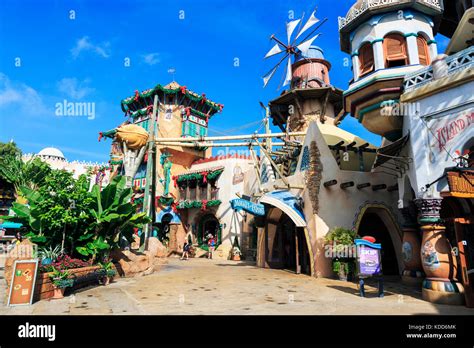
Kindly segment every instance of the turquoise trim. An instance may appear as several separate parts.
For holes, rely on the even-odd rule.
[[[351,54],[351,57],[358,56],[359,56],[359,53],[357,49],[355,52]]]
[[[375,39],[372,41],[371,42],[372,45],[378,42],[383,42],[384,40],[384,38],[377,38],[379,39]]]
[[[428,41],[427,42],[428,45],[434,44],[437,44],[436,40],[430,40]]]
[[[416,33],[406,33],[408,34],[404,34],[402,35],[406,38],[412,36],[418,37],[418,34]]]
[[[374,104],[370,106],[366,107],[359,111],[359,115],[358,122],[361,123],[362,123],[363,118],[365,115],[367,113],[377,109],[381,107],[382,103],[384,103],[385,102],[380,102],[375,104]]]

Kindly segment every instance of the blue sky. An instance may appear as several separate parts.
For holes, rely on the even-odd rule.
[[[342,63],[348,56],[340,51],[336,17],[343,16],[354,2],[353,0],[324,0],[312,1],[290,0],[248,0],[226,1],[208,0],[74,1],[1,0],[0,5],[0,141],[15,140],[25,153],[35,153],[48,145],[61,149],[69,160],[108,161],[110,141],[98,143],[98,132],[110,129],[120,124],[124,119],[120,106],[120,100],[133,94],[136,89],[143,90],[173,80],[167,69],[175,67],[175,81],[198,93],[205,93],[210,99],[225,105],[224,112],[213,118],[210,124],[210,135],[252,133],[258,126],[243,127],[262,118],[263,111],[257,102],[267,103],[281,92],[277,90],[283,71],[279,71],[272,82],[264,90],[261,76],[271,68],[274,61],[264,61],[263,56],[272,46],[270,34],[285,37],[285,24],[291,10],[297,17],[306,11],[306,18],[314,7],[318,6],[318,18],[328,18],[328,22],[321,28],[322,36],[314,43],[324,49],[326,58],[333,64],[330,74],[332,84],[346,90],[352,71]],[[85,116],[56,116],[55,105],[64,101],[95,103],[95,118],[91,119]],[[349,116],[341,126],[378,145],[381,138],[368,132]],[[440,52],[444,49],[446,40],[441,40]],[[124,61],[130,58],[130,66],[126,68]],[[234,66],[235,58],[239,59],[239,66]],[[75,12],[75,19],[71,19],[71,10]]]

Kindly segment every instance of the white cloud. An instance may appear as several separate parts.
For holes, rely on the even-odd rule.
[[[149,65],[151,66],[159,63],[160,61],[160,54],[156,52],[152,52],[154,53],[143,54],[142,57],[144,63]]]
[[[87,95],[95,91],[95,89],[90,87],[86,86],[89,82],[89,80],[80,81],[76,78],[62,78],[57,84],[59,91],[74,99],[81,99]]]
[[[72,56],[75,60],[82,52],[90,51],[104,58],[110,57],[110,42],[105,42],[101,44],[93,44],[90,40],[88,36],[84,36],[77,41],[75,46],[70,50]]]
[[[36,90],[26,84],[19,82],[10,80],[7,75],[0,72],[0,108],[18,105],[21,112],[25,112],[29,114],[33,113],[37,114],[46,111],[42,98]]]

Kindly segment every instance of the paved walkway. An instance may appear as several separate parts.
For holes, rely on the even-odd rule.
[[[187,261],[171,258],[161,271],[148,276],[127,279],[121,278],[106,287],[102,286],[86,289],[60,300],[40,301],[28,307],[18,307],[8,308],[4,305],[0,307],[0,314],[72,314],[76,315],[107,314],[239,314],[319,315],[332,314],[474,314],[474,310],[459,306],[435,305],[421,300],[421,291],[398,283],[387,282],[385,286],[385,298],[376,298],[376,287],[366,286],[367,298],[359,298],[356,284],[327,279],[318,279],[281,270],[273,270],[257,268],[251,263],[201,259],[192,259]],[[0,278],[0,293],[5,291],[4,280]]]

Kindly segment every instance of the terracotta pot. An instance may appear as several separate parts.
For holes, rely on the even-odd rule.
[[[56,299],[60,299],[64,298],[64,296],[65,288],[60,288],[54,287],[53,297],[51,298]]]
[[[240,255],[233,255],[232,260],[236,261],[240,261],[241,259]]]
[[[453,253],[450,245],[445,235],[445,227],[433,225],[421,226],[423,233],[423,237],[421,245],[421,260],[423,268],[427,278],[435,278],[447,280],[455,278],[457,271],[457,262],[456,257]]]

